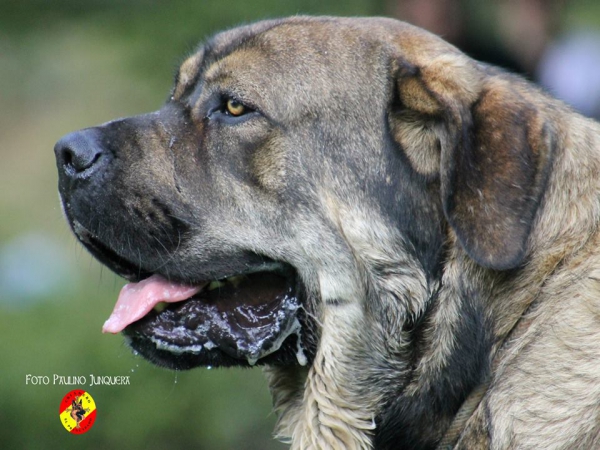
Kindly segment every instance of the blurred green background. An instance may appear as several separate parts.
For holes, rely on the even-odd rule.
[[[53,151],[54,142],[67,132],[120,117],[155,110],[166,100],[176,66],[199,42],[220,29],[255,20],[294,14],[375,15],[394,14],[394,2],[361,0],[253,0],[213,1],[103,0],[0,0],[0,332],[3,338],[0,347],[0,449],[111,448],[146,449],[184,448],[209,449],[280,449],[286,447],[270,439],[274,421],[267,388],[260,370],[198,370],[176,373],[157,368],[131,354],[120,336],[101,335],[100,328],[111,312],[123,281],[98,265],[72,238],[62,217],[56,190],[57,180]],[[78,386],[52,385],[52,375],[129,375],[130,386],[84,386],[97,401],[97,421],[85,435],[70,436],[59,423],[58,408],[63,395]],[[468,1],[470,35],[496,43],[493,13],[482,2]],[[581,0],[564,12],[563,26],[597,26],[600,16],[599,2]],[[26,374],[50,376],[50,385],[26,385]]]

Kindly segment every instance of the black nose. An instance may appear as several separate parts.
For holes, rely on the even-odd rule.
[[[103,154],[102,146],[97,136],[97,132],[93,128],[89,128],[71,133],[60,139],[56,144],[54,149],[58,168],[61,172],[73,179],[80,178],[86,178],[92,175],[98,168],[102,166]]]

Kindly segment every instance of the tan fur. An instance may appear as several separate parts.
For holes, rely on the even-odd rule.
[[[186,88],[190,86],[194,80],[194,76],[197,74],[199,66],[202,60],[202,53],[196,53],[185,60],[180,67],[179,72],[176,89],[173,93],[173,98],[176,99],[180,98],[183,94]]]

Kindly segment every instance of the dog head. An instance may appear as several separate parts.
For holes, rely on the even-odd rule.
[[[365,354],[377,347],[389,360],[402,358],[406,325],[416,323],[426,310],[450,247],[486,269],[503,270],[518,267],[527,255],[527,240],[543,193],[549,167],[552,132],[528,103],[527,92],[496,70],[477,63],[433,35],[404,23],[386,19],[295,18],[260,23],[220,33],[182,63],[169,101],[157,112],[114,121],[67,135],[56,144],[60,194],[66,216],[77,238],[98,260],[133,283],[125,288],[106,330],[114,332],[124,329],[133,347],[150,360],[173,368],[258,363],[291,365],[311,363],[321,347],[337,339]],[[355,312],[351,319],[322,320],[327,310],[343,310],[350,305]]]

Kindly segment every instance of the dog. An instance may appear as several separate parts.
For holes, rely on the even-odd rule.
[[[89,412],[89,408],[83,408],[82,401],[80,398],[77,398],[72,401],[71,407],[66,410],[70,413],[71,418],[76,421],[76,429],[80,429],[80,423],[83,419],[86,413]]]
[[[123,332],[132,348],[154,363],[179,370],[200,366],[263,366],[278,416],[276,435],[291,442],[291,449],[588,449],[600,447],[600,127],[521,78],[472,59],[438,37],[406,23],[384,18],[297,17],[254,23],[217,34],[181,64],[168,102],[154,113],[114,121],[66,135],[55,146],[63,211],[77,239],[101,262],[128,281],[103,331]]]

